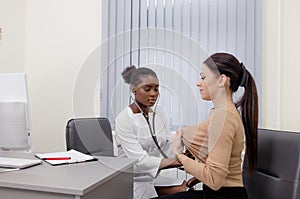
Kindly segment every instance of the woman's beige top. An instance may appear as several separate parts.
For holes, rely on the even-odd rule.
[[[243,186],[242,175],[242,151],[244,147],[244,129],[240,115],[232,102],[224,108],[216,108],[212,109],[209,117],[203,122],[195,126],[183,127],[183,143],[198,161],[195,161],[184,156],[181,159],[186,172],[191,174],[201,181],[206,185],[215,190],[217,190],[222,187],[232,187],[236,186],[239,187]]]

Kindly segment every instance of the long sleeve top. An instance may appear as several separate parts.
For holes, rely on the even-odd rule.
[[[116,140],[118,148],[118,157],[126,157],[131,158],[138,159],[138,163],[134,167],[135,176],[140,176],[147,175],[152,177],[152,178],[156,177],[159,172],[159,168],[162,157],[153,139],[147,122],[142,113],[133,113],[130,107],[126,107],[123,111],[120,112],[116,119]],[[169,129],[166,117],[163,110],[159,107],[157,107],[155,117],[155,130],[153,130],[153,112],[149,112],[149,123],[150,127],[155,134],[160,147],[168,157],[172,157],[171,146],[171,142],[172,138],[171,133]]]
[[[183,128],[183,142],[187,149],[193,154],[197,161],[195,161],[186,157],[181,161],[183,164],[186,172],[191,174],[211,188],[217,190],[222,187],[231,187],[235,186],[239,187],[243,186],[242,175],[242,151],[244,147],[244,129],[240,115],[234,104],[227,104],[225,108],[214,108],[212,109],[209,117],[204,121],[195,126],[190,126]]]

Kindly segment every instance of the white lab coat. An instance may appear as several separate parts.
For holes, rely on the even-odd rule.
[[[126,157],[135,159],[139,159],[134,168],[135,175],[134,180],[134,197],[139,199],[155,197],[157,196],[154,186],[157,184],[168,186],[177,184],[178,185],[182,184],[182,180],[167,177],[159,176],[159,167],[162,157],[153,139],[147,122],[142,113],[133,113],[130,107],[126,107],[123,111],[120,112],[116,119],[116,140],[118,148],[118,157]],[[174,157],[171,151],[171,134],[168,127],[168,123],[164,112],[161,107],[157,107],[155,118],[155,133],[160,147],[168,157]],[[149,112],[149,122],[152,129],[153,129],[153,113]]]

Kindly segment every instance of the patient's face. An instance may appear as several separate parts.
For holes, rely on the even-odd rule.
[[[216,91],[218,87],[217,84],[217,79],[218,81],[217,75],[210,70],[204,63],[203,65],[200,74],[200,79],[197,84],[197,85],[200,89],[201,98],[204,100],[208,100],[208,101],[212,100]]]
[[[149,76],[142,76],[140,80],[142,80],[141,81],[136,90],[136,93],[135,98],[137,102],[147,107],[153,106],[155,103],[159,94],[159,86],[158,79],[152,76],[148,75]]]

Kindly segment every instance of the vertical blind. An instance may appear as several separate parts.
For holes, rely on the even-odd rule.
[[[100,115],[108,117],[113,125],[116,115],[130,103],[130,97],[129,86],[124,83],[121,73],[125,67],[132,65],[151,68],[157,73],[160,85],[160,96],[158,104],[164,108],[168,116],[171,128],[175,129],[179,126],[194,124],[206,118],[212,105],[211,103],[202,101],[199,94],[199,90],[196,86],[203,60],[211,54],[218,51],[227,52],[233,54],[246,65],[247,69],[251,72],[256,80],[259,92],[261,92],[262,52],[262,2],[258,0],[102,0],[102,32],[101,59],[100,98]]]

